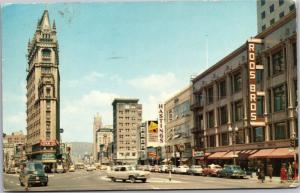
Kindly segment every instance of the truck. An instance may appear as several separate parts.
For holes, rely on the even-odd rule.
[[[150,176],[150,172],[138,170],[136,170],[134,166],[129,166],[123,165],[121,166],[114,166],[112,170],[107,172],[107,177],[111,179],[111,181],[115,182],[117,180],[121,180],[125,183],[128,179],[131,183],[133,183],[137,180],[141,180],[144,184]]]

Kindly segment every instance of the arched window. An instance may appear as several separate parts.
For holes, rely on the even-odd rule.
[[[51,50],[49,49],[43,49],[42,52],[42,57],[50,57],[51,55]]]

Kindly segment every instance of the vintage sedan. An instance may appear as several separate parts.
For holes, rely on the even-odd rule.
[[[117,166],[112,170],[107,173],[107,177],[111,179],[114,183],[117,180],[121,180],[125,183],[128,179],[131,183],[133,183],[137,180],[141,180],[144,184],[146,181],[150,176],[150,172],[138,170],[136,170],[134,166],[127,166],[123,165],[121,166]]]
[[[203,176],[217,176],[217,172],[223,168],[219,165],[211,164],[212,165],[208,165],[208,167],[204,168],[202,172],[203,174]]]
[[[233,177],[238,178],[245,178],[246,176],[246,171],[243,170],[239,167],[241,166],[233,165],[225,165],[223,169],[218,171],[217,175],[219,176],[217,177],[224,177],[235,178]]]
[[[183,166],[179,166],[174,169],[174,173],[181,174],[187,174],[187,169],[188,171],[189,167],[185,165],[181,165]]]
[[[187,174],[192,175],[202,175],[203,170],[202,166],[198,165],[193,165],[187,170]]]
[[[29,187],[34,184],[39,184],[45,186],[47,186],[48,182],[48,177],[46,173],[45,175],[43,163],[39,162],[29,162],[22,166],[22,167],[21,171],[19,175],[19,181],[21,186],[24,186],[26,183]]]

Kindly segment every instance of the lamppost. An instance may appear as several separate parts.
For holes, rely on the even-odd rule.
[[[236,125],[233,131],[233,129],[230,125],[228,129],[230,134],[231,134],[232,138],[233,152],[233,157],[232,155],[233,159],[233,164],[236,165],[236,157],[239,157],[235,154],[235,150],[236,136],[236,132],[238,131],[238,127]]]
[[[296,152],[296,142],[297,138],[296,136],[296,132],[294,131],[290,140],[290,145],[292,149],[293,147],[294,157],[294,177],[295,181],[297,177],[297,170],[298,166],[297,168]]]

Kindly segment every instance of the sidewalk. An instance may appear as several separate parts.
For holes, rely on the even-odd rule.
[[[278,176],[272,177],[272,181],[271,182],[268,176],[266,176],[265,179],[264,183],[273,184],[281,184],[280,176],[279,178]],[[291,187],[295,187],[299,186],[299,179],[297,180],[285,181],[284,184],[291,184],[290,188]],[[257,176],[253,176],[251,179],[251,176],[248,176],[248,179],[251,180],[259,182],[260,182],[262,181],[257,179],[259,178]]]

